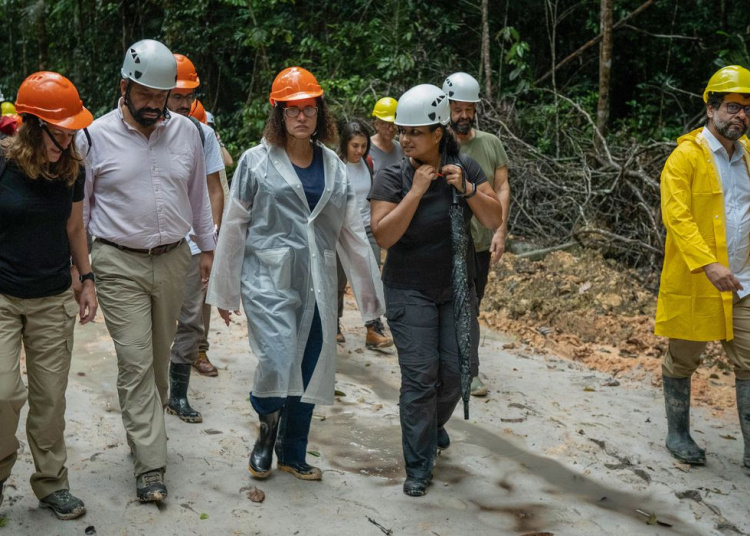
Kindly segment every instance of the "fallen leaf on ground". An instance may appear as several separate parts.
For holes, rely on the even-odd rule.
[[[691,467],[691,465],[677,462],[673,462],[674,467],[681,471],[686,473],[690,471]]]
[[[725,435],[720,435],[721,438],[728,440],[734,440],[738,439],[736,437],[729,434]]]
[[[346,395],[347,394],[342,391],[338,390],[335,390],[335,396],[341,396],[345,397]]]
[[[265,497],[265,493],[261,490],[256,487],[252,487],[247,493],[247,498],[256,503],[260,503],[264,501]]]
[[[200,519],[203,520],[208,519],[210,515],[203,513],[200,514]]]
[[[322,455],[319,452],[315,451],[307,451],[307,453],[311,455],[316,457],[320,457]]]

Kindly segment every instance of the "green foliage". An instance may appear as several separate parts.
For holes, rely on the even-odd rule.
[[[0,20],[5,36],[0,42],[0,89],[11,98],[26,75],[41,69],[57,70],[73,80],[87,106],[99,117],[117,103],[119,70],[125,47],[142,38],[162,39],[172,50],[188,55],[198,68],[201,79],[200,97],[206,108],[215,113],[222,136],[234,156],[259,141],[269,110],[268,93],[276,72],[295,64],[311,69],[325,89],[327,101],[338,118],[367,117],[376,99],[386,95],[397,97],[410,86],[427,82],[439,85],[447,74],[461,69],[479,77],[481,61],[481,14],[478,1],[362,0],[191,0],[141,0],[135,3],[111,0],[0,0]],[[672,0],[658,0],[615,33],[612,79],[610,136],[665,139],[684,131],[700,112],[702,87],[717,66],[736,63],[750,66],[745,7],[741,2],[697,2],[677,4]],[[482,95],[492,102],[513,102],[528,141],[553,151],[559,135],[554,128],[574,127],[585,133],[588,126],[566,124],[573,119],[566,104],[534,90],[536,81],[554,65],[599,33],[599,1],[563,0],[545,2],[503,2],[490,2],[489,20],[491,73],[481,73],[493,82],[493,95]],[[592,47],[556,72],[557,89],[594,115],[598,88],[598,46]],[[623,0],[616,3],[615,22],[641,5],[643,0]],[[551,58],[550,35],[556,32],[556,56]],[[549,88],[549,78],[538,86]]]

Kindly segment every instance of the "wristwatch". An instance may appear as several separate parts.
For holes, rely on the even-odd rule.
[[[79,275],[79,280],[82,284],[85,280],[90,280],[95,283],[95,276],[93,272],[90,272],[85,274]]]

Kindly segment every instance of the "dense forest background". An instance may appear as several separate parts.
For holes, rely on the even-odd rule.
[[[505,142],[511,158],[510,178],[513,195],[510,230],[543,246],[564,247],[571,243],[588,245],[651,273],[659,263],[663,237],[659,216],[658,179],[661,166],[678,135],[701,124],[704,116],[701,94],[708,78],[720,66],[731,64],[750,66],[748,47],[750,24],[746,2],[735,0],[443,0],[420,1],[406,0],[196,0],[189,2],[169,0],[0,0],[0,24],[4,30],[0,45],[0,89],[8,99],[27,75],[41,69],[58,71],[73,80],[87,106],[98,116],[110,110],[116,102],[119,70],[126,46],[142,38],[154,38],[194,60],[201,78],[200,99],[216,116],[218,129],[234,156],[258,142],[269,108],[267,96],[275,73],[295,63],[312,71],[326,90],[326,97],[338,118],[367,117],[376,99],[388,95],[398,98],[403,91],[419,83],[441,84],[446,75],[461,69],[474,75],[484,88],[479,127],[497,133]]]

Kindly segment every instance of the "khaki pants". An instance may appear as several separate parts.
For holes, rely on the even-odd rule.
[[[178,315],[184,299],[186,274],[191,255],[189,247],[186,243],[165,254],[156,256],[124,251],[95,241],[92,251],[92,266],[96,274],[99,303],[103,312],[108,330],[114,342],[118,361],[118,395],[128,443],[133,453],[135,476],[148,471],[166,467],[166,437],[163,408],[168,403],[168,392],[170,347],[174,338]]]
[[[30,480],[33,491],[39,499],[56,491],[69,488],[66,463],[67,456],[64,438],[65,423],[64,416],[66,405],[65,395],[70,367],[75,317],[79,309],[70,289],[57,296],[33,299],[20,299],[0,294],[0,481],[7,479],[17,458],[19,444],[16,435],[21,410],[27,399],[27,390],[22,380],[20,369],[20,354],[22,343],[26,354],[29,410],[26,427],[28,442],[35,465],[35,471]]]
[[[204,298],[202,287],[200,268],[200,254],[192,255],[185,281],[185,297],[178,318],[177,330],[171,350],[171,363],[178,365],[190,365],[197,360],[200,343],[204,336],[204,318],[203,314]]]
[[[731,341],[721,340],[722,345],[732,365],[736,378],[742,380],[750,380],[750,295],[741,300],[735,301],[733,307],[733,325],[734,337]],[[690,377],[700,365],[700,357],[706,346],[706,342],[677,339],[669,339],[669,346],[664,358],[662,368],[663,375],[673,378],[683,378]]]

